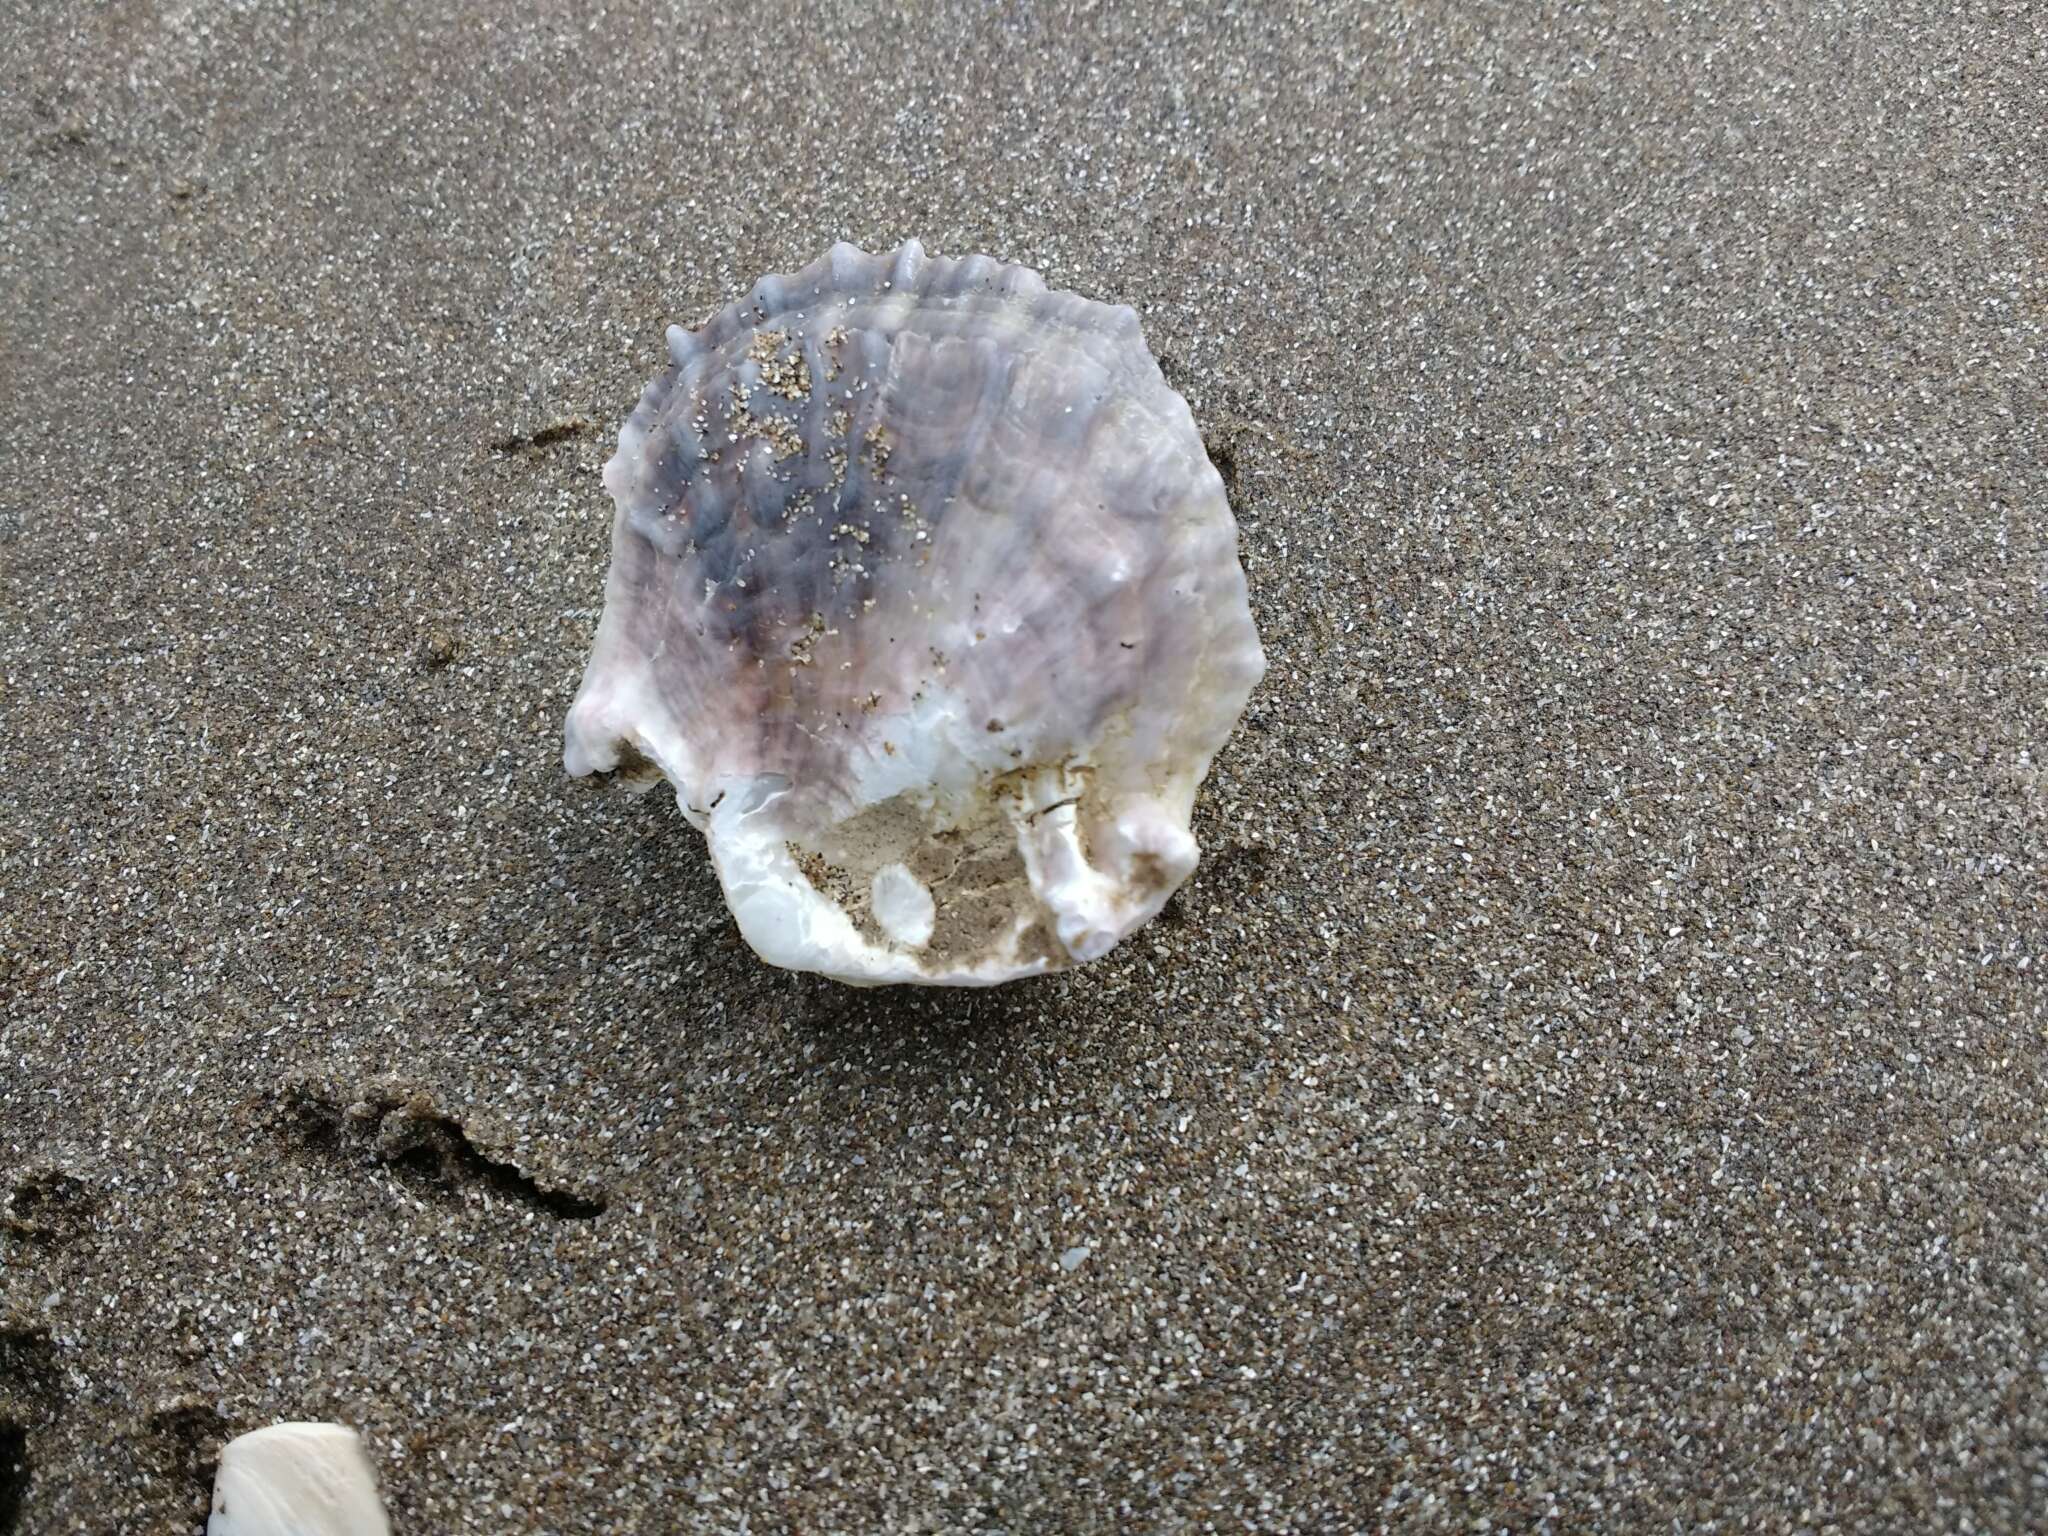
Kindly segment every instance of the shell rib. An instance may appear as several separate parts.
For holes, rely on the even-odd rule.
[[[567,771],[671,781],[687,819],[703,830],[742,935],[769,962],[861,983],[988,984],[1092,960],[1156,913],[1197,862],[1189,822],[1195,790],[1263,670],[1226,496],[1190,414],[1145,347],[1134,311],[1049,289],[1034,271],[987,258],[928,259],[915,241],[877,257],[842,243],[794,276],[770,276],[694,332],[669,329],[670,362],[624,425],[603,479],[617,506],[605,609],[567,729]]]

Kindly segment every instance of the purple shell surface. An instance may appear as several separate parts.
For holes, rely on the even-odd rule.
[[[983,257],[929,259],[913,241],[882,257],[841,244],[797,274],[768,277],[693,333],[670,328],[671,364],[645,391],[604,474],[617,508],[605,610],[567,730],[567,769],[669,779],[688,818],[704,830],[741,932],[767,960],[856,982],[990,983],[1090,960],[1155,913],[1193,868],[1192,797],[1263,669],[1224,489],[1185,404],[1165,383],[1132,310],[1050,289],[1032,270]]]

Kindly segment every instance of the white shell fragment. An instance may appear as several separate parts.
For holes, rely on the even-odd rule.
[[[765,960],[858,983],[989,984],[1092,960],[1154,915],[1196,865],[1190,817],[1196,789],[1263,671],[1226,495],[1184,400],[1166,385],[1131,309],[1052,290],[1031,270],[986,258],[928,259],[914,240],[881,257],[841,244],[794,276],[770,276],[694,332],[669,329],[671,364],[645,391],[603,476],[617,507],[605,609],[566,732],[567,771],[673,783],[687,819],[703,830],[740,931]]]
[[[206,1536],[390,1536],[391,1528],[378,1494],[374,1472],[354,1431],[337,1423],[285,1422],[242,1435],[223,1447]]]

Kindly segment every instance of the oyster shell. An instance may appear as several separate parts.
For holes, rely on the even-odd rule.
[[[1263,671],[1226,495],[1183,399],[1166,385],[1132,310],[1049,289],[1035,271],[983,257],[929,259],[915,241],[877,257],[842,243],[795,275],[769,276],[694,332],[669,328],[670,366],[647,388],[603,474],[617,507],[605,608],[566,731],[566,770],[672,782],[686,818],[703,830],[741,933],[768,962],[860,983],[988,984],[1091,960],[1155,914],[1197,863],[1189,822],[1195,790]]]

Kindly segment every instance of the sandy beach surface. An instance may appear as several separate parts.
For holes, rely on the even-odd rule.
[[[221,1441],[274,1419],[338,1419],[361,1429],[401,1532],[2026,1530],[2048,1513],[2048,504],[2048,8],[1786,0],[739,7],[0,2],[0,1534],[197,1531]],[[1133,305],[1229,477],[1269,673],[1200,799],[1201,868],[1159,921],[1089,968],[986,992],[859,992],[757,963],[671,798],[614,796],[564,780],[559,732],[599,610],[611,515],[597,475],[663,335],[843,237],[875,249],[906,238],[1031,263],[1058,285]]]

